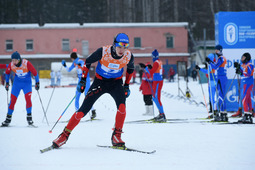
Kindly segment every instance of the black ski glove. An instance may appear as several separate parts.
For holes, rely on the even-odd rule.
[[[66,67],[66,63],[65,60],[62,60],[62,64],[65,68]]]
[[[40,83],[38,81],[35,85],[35,89],[38,91],[40,87]]]
[[[9,89],[9,85],[10,87],[9,82],[6,82],[5,88],[7,92]]]
[[[211,62],[210,58],[207,57],[205,58],[206,62],[210,64],[212,61]]]
[[[81,93],[83,93],[85,91],[86,83],[86,78],[81,78],[81,79],[77,86],[77,91]]]
[[[198,70],[200,70],[200,67],[197,65],[194,67]]]
[[[124,84],[124,86],[123,86],[126,98],[128,98],[130,94],[129,84]]]

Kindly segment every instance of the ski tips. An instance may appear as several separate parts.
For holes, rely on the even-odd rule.
[[[52,130],[49,130],[49,133],[52,133]]]

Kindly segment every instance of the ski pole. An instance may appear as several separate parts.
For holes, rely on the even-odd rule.
[[[241,92],[240,87],[241,89],[240,80],[241,82],[239,75],[237,75],[238,87],[238,95],[239,93],[238,98],[238,104],[240,104],[239,107],[240,105],[242,110],[242,101]],[[253,87],[253,91],[254,91],[254,85]],[[251,93],[253,94],[253,92]]]
[[[52,131],[56,125],[62,117],[70,105],[76,97],[76,94],[71,101],[70,101],[68,105],[58,119],[54,125],[50,131],[49,129],[49,133],[52,133]]]
[[[8,90],[7,92],[7,111],[8,109],[9,105],[9,101]]]
[[[53,90],[50,97],[46,110],[46,114],[47,113],[49,106],[50,103],[55,89],[56,85],[55,83],[53,89]],[[61,64],[61,68],[58,70],[61,71],[63,66]]]
[[[213,72],[212,74],[210,70],[210,66],[209,64],[207,68],[208,74],[208,83],[209,93],[210,91],[209,97],[210,101],[209,102],[211,101],[212,112],[214,113],[214,103],[212,102],[213,100],[214,95],[213,97],[212,94],[212,89],[211,84],[210,73],[211,73],[213,77]]]
[[[208,74],[209,80],[208,84],[210,89],[211,97],[210,101],[211,100],[212,102],[214,97],[215,99],[215,97],[212,92],[212,87],[211,83],[210,74],[212,75],[214,85],[216,92],[216,96],[218,93],[218,89],[217,91],[216,83],[214,75],[213,70],[210,64],[208,64]],[[213,119],[215,115],[214,114],[215,111],[214,108],[215,101],[214,103],[210,102],[212,103]],[[218,103],[218,96],[217,99],[216,103]]]
[[[152,94],[152,96],[153,100],[157,107],[160,112],[160,113],[164,113],[163,108],[164,107],[160,106],[160,104],[158,100],[157,95],[158,94],[154,93],[151,83],[148,81]],[[150,73],[148,69],[146,71],[146,67],[145,70],[150,76],[151,77]],[[145,72],[146,79],[149,80],[146,74]],[[156,92],[158,88],[158,87],[157,85]]]
[[[208,109],[206,100],[204,92],[202,85],[202,84],[199,72],[198,73],[199,81],[201,86],[202,92],[204,98],[205,104],[207,111],[209,117],[209,110]]]
[[[44,114],[44,116],[49,127],[49,125],[48,120],[46,114],[45,109],[44,109],[42,101],[38,90],[37,91],[39,97],[39,101],[40,99],[41,104]]]
[[[55,88],[55,84],[54,87],[49,100],[46,110],[46,114],[47,112],[47,111],[49,107],[49,105],[51,101]]]

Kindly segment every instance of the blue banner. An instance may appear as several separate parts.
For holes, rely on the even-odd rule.
[[[216,44],[220,44],[225,48],[255,48],[255,11],[251,11],[249,12],[220,12],[215,15],[215,38]]]
[[[223,48],[223,54],[227,60],[227,64],[226,66],[228,82],[226,86],[227,92],[225,96],[226,104],[227,111],[237,111],[239,106],[239,88],[237,78],[235,74],[235,69],[233,65],[234,62],[240,62],[242,54],[249,52],[251,55],[253,65],[255,62],[255,58],[254,60],[255,54],[255,11],[251,11],[247,12],[220,12],[215,15],[215,45],[220,44]],[[252,100],[254,105],[254,90],[253,88]]]

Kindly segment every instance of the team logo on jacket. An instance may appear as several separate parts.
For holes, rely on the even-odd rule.
[[[112,69],[119,69],[120,65],[119,64],[109,63],[108,67]]]

